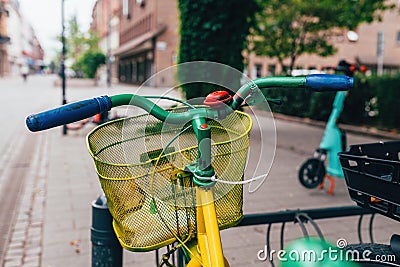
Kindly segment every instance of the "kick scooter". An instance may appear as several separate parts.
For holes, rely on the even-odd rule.
[[[299,169],[298,177],[300,182],[305,188],[312,189],[318,187],[322,190],[324,183],[324,178],[328,179],[330,186],[328,192],[332,196],[334,192],[335,181],[333,177],[344,178],[344,176],[339,159],[338,153],[346,150],[346,133],[338,127],[338,121],[344,106],[344,102],[348,93],[343,91],[336,93],[332,108],[332,111],[326,125],[323,137],[319,147],[315,152],[313,157],[306,160]],[[347,63],[345,60],[341,60],[335,70],[341,72],[348,76],[353,77],[355,71],[365,72],[366,68],[363,66],[358,66]],[[324,163],[324,162],[328,157],[328,164],[326,169]]]

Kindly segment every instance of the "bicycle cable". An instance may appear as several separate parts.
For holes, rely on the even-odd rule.
[[[262,175],[245,180],[241,181],[229,181],[223,180],[216,178],[215,174],[211,177],[205,177],[197,175],[194,173],[192,174],[198,179],[205,180],[209,180],[215,182],[219,182],[224,184],[239,185],[247,184],[248,183],[259,180],[265,177],[267,175]]]
[[[189,232],[187,237],[185,240],[181,240],[174,232],[169,226],[165,220],[161,215],[157,207],[156,202],[154,196],[154,191],[152,190],[151,196],[152,198],[152,202],[155,208],[161,219],[164,224],[172,234],[174,237],[180,244],[175,247],[177,247],[180,245],[184,247],[189,253],[193,257],[201,264],[201,260],[195,255],[191,251],[185,244],[186,242],[190,240],[192,233],[190,228],[188,225]],[[156,168],[162,156],[166,150],[179,136],[192,127],[192,125],[189,125],[172,138],[166,145],[163,149],[160,154],[156,159],[151,177],[151,187],[153,190],[154,180],[155,176]],[[192,109],[196,109],[196,107],[185,101],[179,99],[166,96],[144,96],[145,98],[154,99],[164,99],[174,101],[182,104],[187,106]],[[168,264],[165,262],[165,258],[162,259],[164,260],[163,264]]]
[[[154,192],[152,189],[151,198],[156,210],[165,226],[167,227],[170,232],[179,243],[181,243],[174,247],[176,247],[181,246],[191,254],[191,256],[195,259],[202,265],[202,261],[187,247],[185,243],[189,241],[191,238],[192,232],[188,224],[188,228],[189,232],[186,239],[184,240],[183,240],[176,234],[174,232],[163,217],[161,215],[158,208],[154,197]],[[170,145],[182,134],[192,127],[192,125],[189,125],[178,133],[168,142],[159,155],[156,159],[151,177],[151,188],[153,189],[154,182],[156,170],[156,167],[161,158]],[[164,264],[166,264],[165,261]]]
[[[191,230],[189,230],[189,234],[185,240],[181,240],[174,232],[165,220],[161,215],[157,206],[154,196],[154,190],[151,194],[152,199],[152,203],[153,203],[162,221],[174,237],[180,244],[183,247],[201,264],[201,260],[195,254],[194,256],[193,252],[184,244],[191,239]],[[158,163],[165,152],[168,148],[179,136],[192,127],[192,125],[189,125],[181,131],[174,136],[166,145],[156,159],[151,177],[151,188],[153,189],[154,182],[156,170]],[[222,179],[217,179],[215,175],[211,177],[201,177],[193,173],[193,175],[197,178],[214,181],[226,184],[231,184],[235,185],[246,184],[260,179],[265,177],[265,175],[261,175],[244,181],[237,181],[237,182],[221,180]],[[193,109],[197,108],[196,107],[182,100],[163,96],[159,97],[151,96],[145,96],[146,98],[165,99],[175,101],[185,105]],[[167,259],[163,257],[163,264],[166,264]],[[190,229],[190,227],[187,228]]]

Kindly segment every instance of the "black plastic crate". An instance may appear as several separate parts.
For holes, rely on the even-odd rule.
[[[352,145],[348,151],[339,153],[340,160],[345,176],[346,183],[349,191],[350,197],[360,206],[372,209],[384,215],[400,221],[400,141],[392,141],[388,142],[384,142],[368,144]]]

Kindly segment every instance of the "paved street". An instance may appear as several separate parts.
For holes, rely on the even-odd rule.
[[[61,102],[61,90],[59,86],[54,88],[55,76],[32,76],[25,85],[20,79],[0,79],[0,90],[4,90],[0,102],[4,111],[0,115],[3,122],[0,147],[3,152],[0,158],[0,189],[2,193],[2,203],[8,207],[0,214],[0,267],[27,266],[59,267],[70,266],[90,266],[90,246],[91,202],[100,194],[100,186],[89,154],[86,149],[85,136],[94,126],[90,123],[78,131],[69,131],[68,135],[63,136],[61,128],[52,129],[39,133],[30,133],[25,129],[24,120],[28,114],[56,106]],[[274,154],[274,131],[269,126],[273,125],[271,118],[259,116],[262,132],[269,134],[263,148],[262,167],[267,168],[274,159],[270,173],[260,188],[254,192],[249,193],[249,186],[245,186],[244,207],[245,213],[257,213],[302,208],[310,208],[349,205],[353,204],[349,198],[343,180],[337,180],[335,195],[330,197],[324,190],[308,190],[302,187],[297,180],[297,170],[301,163],[313,154],[314,149],[318,146],[323,133],[322,128],[275,119],[277,134],[277,148]],[[265,266],[267,263],[257,260],[257,252],[265,247],[266,225],[252,227],[232,228],[222,232],[224,250],[231,266]],[[350,243],[357,242],[357,220],[352,218],[323,220],[318,222],[327,239],[335,243],[338,238],[344,238]],[[127,92],[134,93],[137,87],[116,85],[110,89],[102,85],[96,87],[89,84],[71,83],[67,90],[67,100],[72,101],[101,95]],[[376,242],[388,242],[391,233],[400,231],[400,224],[380,216],[376,216],[374,237]],[[134,253],[124,252],[124,261],[127,266],[154,266],[154,253]],[[258,158],[261,145],[255,132],[252,139],[250,161],[246,169],[247,178],[257,175],[253,171],[257,162],[252,157]],[[385,139],[364,135],[348,134],[348,144],[375,142]],[[300,227],[288,223],[284,239],[288,241],[301,236]],[[272,230],[272,246],[278,246],[280,227],[274,226]],[[164,93],[165,89],[148,88],[145,92],[149,95],[156,95]],[[369,236],[365,230],[365,239]]]
[[[29,176],[29,168],[32,162],[36,161],[34,152],[36,144],[36,138],[32,135],[28,135],[24,125],[25,115],[39,108],[44,108],[47,104],[54,105],[52,92],[55,89],[51,87],[51,79],[42,79],[37,83],[37,77],[32,77],[27,83],[23,83],[22,78],[16,77],[14,78],[0,79],[0,87],[2,91],[2,96],[0,99],[2,110],[0,117],[2,124],[0,135],[0,148],[2,152],[0,159],[0,187],[2,198],[2,208],[0,214],[1,227],[0,228],[0,258],[4,259],[11,227],[15,221],[18,214],[19,202],[27,182],[25,177]],[[23,237],[18,237],[22,242]],[[43,98],[46,95],[47,101]]]

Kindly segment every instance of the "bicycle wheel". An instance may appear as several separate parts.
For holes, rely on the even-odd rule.
[[[326,173],[324,162],[316,158],[310,158],[302,165],[299,171],[298,177],[301,184],[305,187],[309,189],[311,189],[315,188],[322,182],[324,177]]]
[[[392,249],[390,245],[371,243],[366,243],[362,244],[351,244],[346,246],[345,249],[348,254],[353,256],[355,260],[357,260],[360,266],[367,267],[390,266],[400,266],[400,258],[396,257],[396,256]]]

